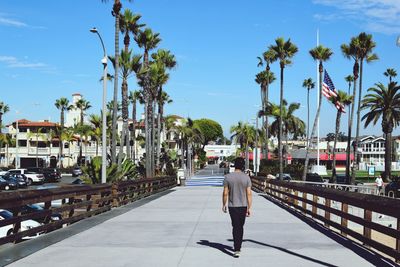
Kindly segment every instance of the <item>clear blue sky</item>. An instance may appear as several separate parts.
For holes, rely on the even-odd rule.
[[[377,44],[376,52],[381,60],[365,66],[364,92],[377,81],[387,82],[387,78],[381,74],[389,67],[400,70],[400,47],[395,46],[395,40],[400,31],[400,2],[396,0],[271,0],[234,1],[138,0],[132,2],[122,1],[122,6],[142,15],[141,21],[160,34],[163,41],[159,47],[171,50],[178,58],[178,66],[170,75],[171,79],[165,89],[175,102],[166,108],[166,113],[197,118],[207,117],[220,122],[228,136],[230,126],[240,120],[250,122],[255,116],[260,100],[259,86],[254,82],[254,75],[261,70],[257,66],[257,57],[279,36],[290,38],[299,48],[299,52],[293,60],[293,65],[285,68],[285,98],[290,102],[300,102],[302,106],[297,115],[306,120],[306,90],[301,86],[304,79],[310,77],[315,80],[316,66],[307,52],[316,45],[316,30],[320,30],[320,43],[332,49],[335,55],[325,65],[337,89],[348,90],[343,78],[351,72],[353,63],[342,56],[340,46],[362,31],[372,33]],[[53,102],[62,96],[70,98],[72,93],[80,92],[93,106],[90,112],[96,113],[100,110],[102,84],[98,81],[103,72],[100,62],[102,51],[97,37],[89,32],[90,27],[96,26],[102,34],[109,54],[114,54],[114,19],[111,15],[112,1],[105,3],[99,0],[42,1],[1,0],[0,7],[0,100],[9,104],[11,111],[3,117],[5,124],[19,117],[31,120],[49,119],[59,121],[59,113]],[[324,99],[321,124],[321,135],[334,131],[335,109]],[[270,101],[279,102],[279,80],[270,87]],[[362,134],[381,134],[380,125],[362,130]],[[316,107],[316,90],[311,94],[312,118]],[[133,77],[128,84],[131,90],[138,88]],[[274,63],[272,69],[279,78],[279,65]],[[111,82],[108,86],[108,95],[111,100],[113,87]],[[136,46],[135,53],[142,53]],[[347,131],[343,122],[342,131]],[[399,128],[393,134],[400,134]]]

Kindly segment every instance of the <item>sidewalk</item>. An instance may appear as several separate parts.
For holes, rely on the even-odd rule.
[[[368,257],[381,267],[384,263],[368,252],[353,245],[348,241],[342,241],[344,245],[349,246],[364,257],[361,257],[351,250],[333,240],[300,219],[255,193],[252,217],[248,218],[245,227],[245,241],[243,245],[241,258],[237,259],[232,257],[230,216],[221,212],[221,187],[181,187],[173,192],[104,222],[87,230],[52,245],[14,263],[10,266],[118,266],[242,266],[374,266],[364,258]]]

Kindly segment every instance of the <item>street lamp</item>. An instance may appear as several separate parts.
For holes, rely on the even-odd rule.
[[[107,56],[105,47],[101,36],[96,28],[95,27],[91,29],[90,28],[90,32],[95,33],[97,34],[101,42],[101,43],[103,50],[104,56],[102,60],[101,60],[103,67],[103,91],[102,112],[102,160],[101,181],[102,183],[106,183],[106,169],[107,165],[106,152],[107,147],[106,138],[106,108],[107,88],[106,90],[107,82]]]

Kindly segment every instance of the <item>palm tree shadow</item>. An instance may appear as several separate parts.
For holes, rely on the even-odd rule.
[[[214,242],[211,242],[207,240],[200,240],[197,244],[205,246],[208,246],[217,249],[226,254],[233,257],[233,252],[232,247],[222,244]]]

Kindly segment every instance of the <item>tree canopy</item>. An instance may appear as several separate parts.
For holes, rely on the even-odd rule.
[[[216,141],[221,138],[223,138],[223,131],[221,125],[217,122],[210,119],[202,118],[204,119],[194,120],[194,126],[200,130],[204,137],[204,140],[203,147],[209,143],[211,141]]]

